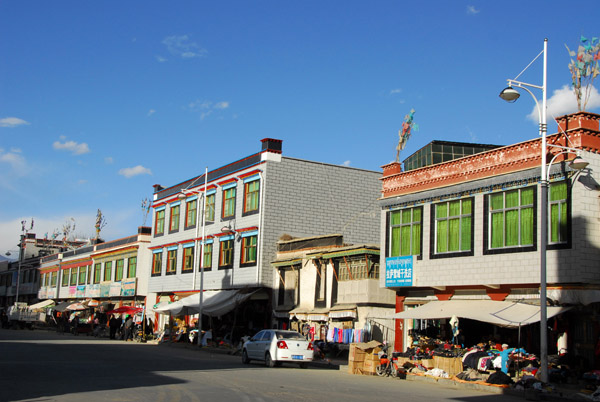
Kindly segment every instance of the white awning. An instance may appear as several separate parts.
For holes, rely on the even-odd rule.
[[[356,310],[354,309],[349,309],[347,310],[330,311],[329,314],[329,318],[351,318],[355,319],[357,316]]]
[[[232,310],[251,296],[254,292],[241,294],[239,290],[223,290],[219,291],[207,291],[203,292],[202,309],[202,314],[214,317],[224,315]],[[198,314],[200,311],[200,293],[197,293],[167,305],[160,305],[155,307],[154,311],[163,314],[169,314],[177,316]]]
[[[510,327],[516,327],[533,323],[540,321],[540,306],[515,302],[503,301],[479,300],[450,300],[448,301],[431,301],[421,306],[403,311],[395,314],[393,318],[406,319],[438,319],[449,318],[453,316],[485,322],[491,323],[496,325]],[[547,307],[547,318],[550,318],[569,309],[568,307]]]
[[[55,303],[53,300],[45,300],[38,303],[31,305],[30,305],[26,307],[30,310],[34,310],[47,308]]]

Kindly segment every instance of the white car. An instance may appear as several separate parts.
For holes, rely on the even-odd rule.
[[[252,360],[256,360],[265,361],[266,366],[273,367],[284,362],[298,363],[301,368],[306,368],[308,362],[312,362],[314,352],[312,343],[299,333],[295,331],[269,329],[260,331],[243,345],[242,356],[242,363],[247,364]]]

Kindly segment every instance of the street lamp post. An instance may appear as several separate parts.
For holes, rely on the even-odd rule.
[[[199,264],[200,272],[199,310],[198,327],[198,335],[197,339],[198,347],[201,347],[202,333],[202,317],[203,303],[204,281],[204,270],[203,263],[205,239],[206,213],[206,201],[208,174],[208,170],[206,167],[205,172],[205,180],[202,198],[202,209],[200,209],[200,204],[197,202],[196,213],[196,225],[195,248],[193,267],[193,291],[196,287],[195,283],[196,275],[195,269]],[[198,249],[198,233],[200,217],[200,212],[202,215],[202,221],[201,246],[199,251]],[[185,195],[190,193],[199,195],[202,192],[196,192],[185,189],[182,189],[180,195],[185,199]],[[199,258],[200,264],[197,263]]]
[[[549,174],[552,164],[560,154],[576,153],[577,157],[568,166],[575,170],[584,169],[589,163],[580,158],[578,149],[551,144],[547,144],[546,134],[547,130],[547,40],[545,38],[543,51],[526,67],[524,71],[542,54],[544,55],[543,62],[543,82],[541,86],[522,82],[511,79],[507,80],[509,86],[500,93],[500,97],[507,102],[515,102],[520,96],[519,92],[514,89],[513,85],[526,91],[533,97],[538,111],[539,121],[539,134],[541,138],[541,177],[540,182],[541,208],[540,265],[540,370],[542,382],[548,382],[547,322],[547,265],[546,261],[547,253],[548,227],[548,184]],[[551,160],[547,166],[547,157],[548,147],[562,149]],[[528,87],[542,89],[542,102],[541,106],[533,93]]]
[[[513,87],[513,85],[526,91],[533,97],[538,111],[539,121],[539,134],[542,140],[541,149],[541,176],[540,180],[541,206],[541,223],[540,252],[540,364],[541,380],[548,383],[547,327],[547,290],[546,275],[547,228],[548,212],[547,207],[548,181],[546,164],[547,146],[546,136],[547,126],[547,37],[544,41],[543,51],[526,67],[526,69],[543,53],[543,78],[541,86],[521,82],[516,80],[519,76],[514,79],[508,80],[508,86],[500,93],[500,97],[504,100],[510,102],[516,101],[520,95]],[[529,88],[542,89],[542,102],[541,106],[533,93]]]

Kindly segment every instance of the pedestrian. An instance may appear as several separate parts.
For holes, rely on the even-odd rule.
[[[8,328],[8,317],[5,311],[3,310],[2,309],[0,321],[1,323],[1,327],[4,329]]]
[[[79,318],[77,314],[76,314],[72,320],[71,319],[73,333],[75,336],[79,335],[78,330],[79,322]]]
[[[114,315],[111,314],[109,321],[109,338],[111,339],[115,339],[115,336],[119,325],[117,320]]]
[[[133,323],[133,319],[131,315],[127,316],[124,325],[124,340],[127,342],[132,336]]]

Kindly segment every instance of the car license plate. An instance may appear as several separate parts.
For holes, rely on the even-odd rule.
[[[292,359],[297,360],[303,360],[303,356],[301,355],[292,355]]]

